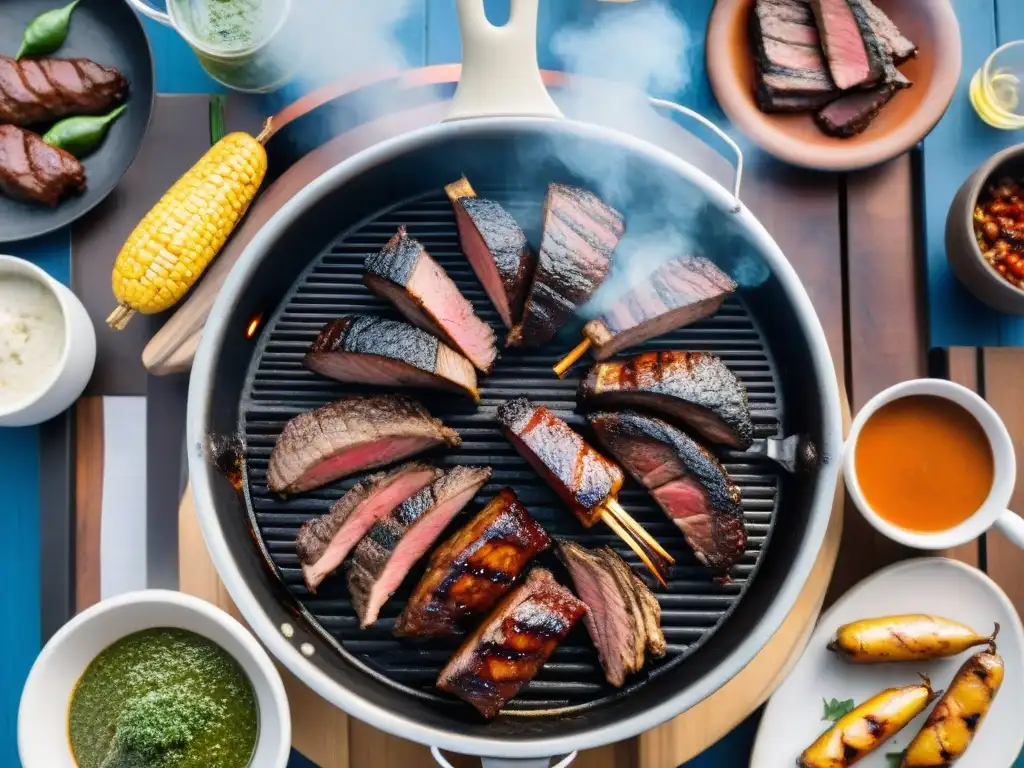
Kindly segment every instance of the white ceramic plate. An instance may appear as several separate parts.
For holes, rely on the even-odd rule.
[[[839,659],[825,648],[838,626],[862,618],[910,613],[929,613],[963,622],[982,634],[990,632],[995,621],[1001,625],[997,646],[1006,666],[1003,686],[966,755],[956,764],[957,768],[989,768],[1012,765],[1024,745],[1018,700],[1024,690],[1024,628],[1011,602],[998,586],[981,571],[947,558],[921,558],[893,565],[860,582],[823,615],[797,665],[769,701],[758,731],[750,768],[793,768],[800,753],[830,725],[822,721],[823,699],[854,699],[858,705],[882,689],[916,683],[918,671],[929,675],[935,688],[946,689],[959,667],[978,647],[954,658],[922,663],[855,665]],[[888,768],[885,753],[902,751],[922,725],[930,708],[873,754],[857,763],[857,768]]]

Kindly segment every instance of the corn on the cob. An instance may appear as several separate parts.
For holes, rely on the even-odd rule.
[[[255,197],[267,171],[267,156],[263,145],[273,131],[270,119],[256,138],[242,132],[231,133],[220,140],[171,188],[143,219],[126,241],[115,262],[112,277],[112,288],[119,305],[106,320],[113,329],[122,330],[135,313],[152,314],[169,309],[184,296],[219,252]]]

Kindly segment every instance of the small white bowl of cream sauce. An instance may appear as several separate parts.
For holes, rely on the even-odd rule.
[[[28,261],[11,256],[0,255],[0,427],[28,426],[47,421],[69,408],[84,390],[92,374],[96,356],[96,337],[93,324],[80,300],[65,286]]]

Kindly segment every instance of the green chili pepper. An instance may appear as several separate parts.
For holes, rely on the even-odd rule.
[[[105,137],[110,125],[123,113],[128,105],[122,105],[105,116],[82,116],[67,118],[53,125],[43,137],[45,143],[68,152],[79,159],[91,154],[98,147]]]
[[[72,12],[80,0],[75,0],[62,8],[50,10],[38,16],[28,24],[23,34],[23,39],[21,47],[17,55],[18,59],[28,56],[40,56],[52,53],[61,47],[67,36],[70,25]]]

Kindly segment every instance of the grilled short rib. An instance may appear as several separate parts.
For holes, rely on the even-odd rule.
[[[380,610],[400,584],[417,560],[425,553],[448,524],[465,506],[490,478],[491,468],[458,466],[448,471],[431,484],[403,502],[387,516],[373,523],[369,531],[355,547],[346,574],[353,605],[363,629],[376,621]]]
[[[538,347],[549,341],[577,309],[591,297],[607,276],[611,263],[612,253],[625,231],[623,216],[587,190],[558,184],[550,184],[544,204],[543,229],[539,258],[526,301],[522,321],[510,330],[506,345],[512,347]]]
[[[403,315],[417,326],[437,336],[448,345],[459,351],[484,373],[490,372],[497,355],[494,331],[476,315],[471,305],[447,274],[418,241],[408,236],[406,228],[401,226],[382,251],[366,257],[364,282],[371,291],[394,304]]]
[[[749,448],[753,439],[753,426],[746,389],[720,358],[707,352],[667,351],[640,354],[623,360],[596,363],[580,384],[579,398],[594,408],[636,408],[657,413],[675,422],[680,422],[711,441],[742,450]]]
[[[860,4],[867,13],[871,28],[877,37],[881,39],[886,51],[892,58],[895,63],[902,63],[917,55],[917,46],[902,33],[887,15],[870,0],[860,0]]]
[[[445,191],[452,203],[459,231],[461,247],[480,282],[506,327],[510,328],[520,319],[529,283],[535,264],[535,259],[522,229],[512,216],[498,203],[492,200],[478,197],[467,179],[463,177],[458,181],[447,185]]]
[[[599,521],[604,511],[603,504],[610,497],[616,496],[625,479],[622,470],[595,450],[572,428],[547,408],[535,405],[525,398],[518,398],[500,405],[497,411],[498,420],[506,436],[519,453],[541,476],[584,525],[589,528]]]
[[[511,488],[504,488],[468,523],[433,552],[427,570],[406,605],[396,624],[394,634],[401,636],[433,636],[461,633],[467,621],[485,614],[512,587],[529,561],[537,554],[550,546],[550,538],[519,501]]]
[[[428,333],[407,323],[366,315],[347,315],[328,322],[323,328],[304,359],[304,365],[311,370],[339,381],[397,387],[419,387],[455,392],[479,400],[476,371],[468,360]]]
[[[599,360],[606,360],[621,350],[713,315],[725,300],[738,287],[734,281],[706,258],[683,256],[667,261],[623,295],[598,318],[587,323],[583,332],[594,344],[594,355]]]
[[[399,395],[346,397],[295,417],[286,424],[272,451],[267,471],[268,486],[271,491],[282,494],[293,494],[319,487],[343,477],[383,466],[440,445],[457,446],[461,441],[457,433],[432,417],[423,406],[411,398]]]
[[[76,158],[63,150],[46,144],[37,134],[13,125],[0,125],[0,191],[15,199],[38,202],[53,207],[67,195],[84,191],[86,184],[84,168]]]
[[[745,550],[747,539],[739,490],[720,463],[709,451],[680,430],[662,420],[630,411],[591,415],[589,420],[599,442],[625,469],[634,479],[648,489],[661,508],[678,526],[701,563],[726,575]]]
[[[127,80],[118,70],[100,65],[88,59],[28,58],[17,60],[7,56],[0,56],[0,123],[23,126],[53,122],[62,118],[77,115],[96,115],[106,112],[125,98],[128,88]]]
[[[841,94],[832,79],[821,48],[819,35],[813,14],[808,4],[802,0],[755,0],[750,19],[750,37],[754,43],[757,63],[757,98],[761,109],[767,112],[804,111],[821,107]]]
[[[644,666],[647,651],[656,656],[665,655],[666,643],[660,626],[661,608],[652,592],[611,548],[589,550],[571,541],[558,541],[557,553],[572,577],[576,592],[587,606],[584,622],[597,650],[607,681],[616,687],[621,687],[628,675],[638,671]]]
[[[338,568],[352,549],[376,521],[387,515],[404,501],[440,477],[443,471],[432,466],[418,462],[410,462],[394,469],[373,474],[358,483],[333,505],[327,514],[306,522],[299,529],[296,546],[306,587],[313,592],[325,578]]]
[[[893,67],[892,57],[887,52],[886,46],[872,28],[868,11],[859,0],[810,0],[819,31],[821,42],[833,81],[842,90],[873,85],[884,79]]]
[[[550,572],[541,568],[534,568],[525,581],[503,599],[484,622],[467,638],[439,674],[437,687],[466,701],[488,719],[495,717],[509,700],[535,675],[586,610],[586,605],[556,581]]]
[[[863,132],[874,120],[900,89],[911,86],[911,82],[897,72],[893,83],[885,82],[868,89],[857,89],[845,94],[816,113],[815,120],[824,133],[841,138],[848,138]]]

